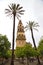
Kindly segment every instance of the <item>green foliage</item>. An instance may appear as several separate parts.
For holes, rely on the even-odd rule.
[[[32,56],[36,57],[40,55],[39,51],[37,49],[36,51],[34,47],[31,51],[32,55]]]
[[[22,57],[23,59],[24,55],[24,48],[22,47],[17,47],[15,52],[15,56],[19,58]]]
[[[17,47],[15,51],[15,56],[19,58],[22,57],[22,58],[25,57],[29,58],[30,57],[35,57],[40,55],[39,51],[38,50],[34,50],[36,49],[32,47],[31,43],[25,43],[27,44],[23,47]]]
[[[30,57],[31,55],[32,45],[29,43],[27,43],[24,47],[24,53],[26,57]]]
[[[11,50],[8,50],[5,55],[4,57],[7,59],[7,58],[11,58]]]
[[[23,47],[17,47],[15,51],[15,56],[18,57],[28,57],[35,56],[34,53],[35,52],[36,54],[35,50],[33,51],[32,45],[29,43],[25,43],[27,44]]]
[[[9,42],[7,37],[5,36],[7,35],[1,35],[0,33],[0,56],[5,57],[6,57],[7,53],[8,55],[8,50],[9,50],[11,45],[10,42]]]
[[[41,56],[43,56],[43,39],[40,39],[38,49],[40,53]]]

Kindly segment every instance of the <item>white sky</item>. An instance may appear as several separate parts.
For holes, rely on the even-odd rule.
[[[12,31],[13,25],[13,21],[11,17],[7,17],[5,13],[5,9],[9,7],[7,6],[10,5],[12,3],[21,4],[19,5],[23,6],[23,8],[25,11],[24,15],[22,15],[20,19],[21,19],[24,26],[26,25],[26,22],[30,21],[28,20],[32,21],[39,22],[37,23],[41,26],[38,28],[39,32],[34,31],[34,35],[36,43],[37,46],[40,39],[42,35],[43,37],[43,0],[0,0],[0,34],[7,35],[8,38],[11,43],[12,43]],[[26,35],[26,39],[29,43],[29,40],[32,44],[32,41],[30,31],[26,31],[28,32],[25,32]],[[16,18],[16,25],[15,23],[16,27],[16,33],[17,31],[18,20]]]

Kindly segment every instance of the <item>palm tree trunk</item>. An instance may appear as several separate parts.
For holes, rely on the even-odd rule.
[[[14,57],[15,57],[14,53],[14,49],[15,37],[15,14],[14,16],[13,27],[13,34],[12,45],[12,54],[11,61],[11,65],[14,65]]]
[[[33,42],[35,49],[36,50],[37,50],[34,37],[33,34],[33,30],[31,28],[31,33]],[[37,56],[38,64],[41,65],[41,63],[39,57],[40,56]]]
[[[35,49],[36,50],[37,50],[36,46],[35,41],[33,34],[33,30],[31,28],[31,33],[33,42]]]

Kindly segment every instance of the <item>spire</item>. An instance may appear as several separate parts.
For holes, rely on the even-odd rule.
[[[21,21],[21,19],[18,24],[18,28],[17,32],[24,32],[24,27]]]

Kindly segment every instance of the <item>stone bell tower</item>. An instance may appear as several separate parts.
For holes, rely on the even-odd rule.
[[[17,34],[16,43],[16,47],[22,47],[26,44],[26,40],[25,36],[24,27],[21,20],[20,20],[18,24],[17,30]]]

